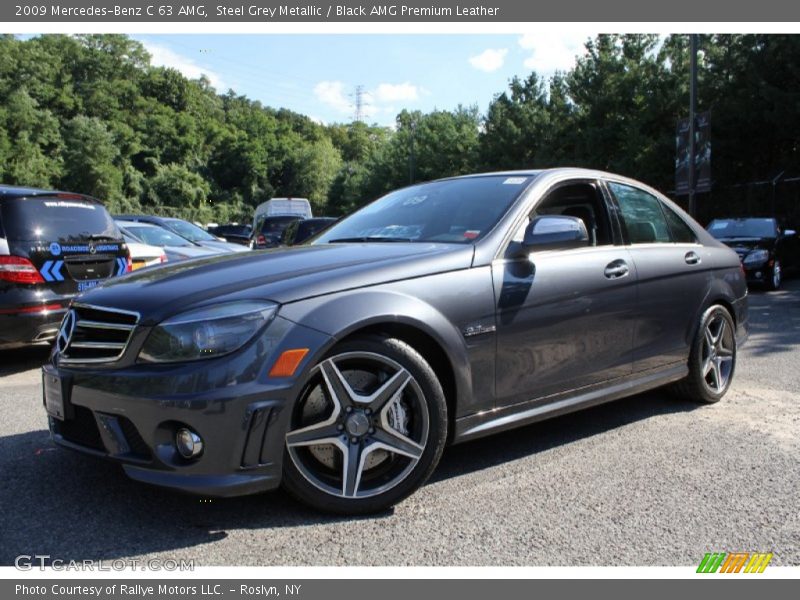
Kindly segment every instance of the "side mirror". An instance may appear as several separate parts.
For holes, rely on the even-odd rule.
[[[526,228],[520,251],[521,254],[528,254],[533,251],[544,250],[567,249],[589,246],[589,237],[584,221],[576,217],[557,215],[543,215],[535,218]]]

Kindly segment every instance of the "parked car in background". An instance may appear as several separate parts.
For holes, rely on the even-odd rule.
[[[196,244],[220,253],[242,252],[248,250],[237,244],[233,244],[216,237],[198,226],[185,220],[171,217],[163,217],[147,215],[116,215],[115,219],[148,223],[162,227]]]
[[[333,217],[316,217],[311,219],[298,220],[290,223],[283,232],[281,241],[281,245],[286,246],[292,246],[302,244],[315,235],[325,230],[338,220]]]
[[[143,243],[123,233],[123,236],[126,242],[131,256],[132,270],[135,271],[143,268],[160,265],[167,262],[168,258],[163,248]]]
[[[739,256],[746,274],[748,283],[762,285],[771,290],[779,289],[785,271],[800,269],[800,239],[795,230],[782,228],[775,218],[757,217],[741,217],[739,218],[720,218],[712,220],[707,229],[710,234],[733,249]]]
[[[227,225],[208,226],[207,231],[216,237],[223,238],[225,241],[245,246],[249,246],[252,235],[252,227],[248,224],[229,224]]]
[[[674,383],[681,396],[700,403],[719,402],[733,382],[739,345],[747,337],[748,292],[738,257],[660,193],[634,179],[579,168],[472,175],[436,181],[396,190],[335,224],[307,246],[194,260],[191,269],[168,265],[90,290],[72,309],[78,322],[88,316],[114,325],[119,346],[89,360],[80,344],[61,344],[44,369],[45,404],[54,443],[115,460],[135,480],[206,496],[246,494],[284,486],[293,496],[321,510],[350,514],[382,511],[416,491],[434,471],[447,442],[458,443]],[[614,469],[613,457],[603,457],[607,468]]]
[[[8,186],[0,186],[0,349],[52,341],[69,303],[74,296],[99,284],[105,280],[124,274],[131,269],[129,250],[112,218],[99,200],[75,193]]]
[[[271,216],[259,219],[258,223],[259,227],[253,230],[250,247],[253,249],[259,249],[272,248],[280,246],[284,232],[291,224],[304,220],[302,216]]]
[[[117,224],[124,235],[137,242],[157,247],[163,250],[166,255],[168,262],[173,262],[193,258],[221,254],[222,252],[196,244],[164,228],[148,223],[116,219]]]

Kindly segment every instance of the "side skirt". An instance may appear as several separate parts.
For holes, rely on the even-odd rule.
[[[453,444],[474,439],[601,404],[647,391],[681,379],[688,374],[688,367],[684,362],[668,367],[614,381],[533,400],[506,407],[481,412],[456,420]]]

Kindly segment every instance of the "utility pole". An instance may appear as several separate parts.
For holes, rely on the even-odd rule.
[[[690,215],[695,218],[697,214],[695,186],[696,188],[696,168],[695,164],[696,148],[696,106],[697,84],[697,34],[690,34],[690,83],[689,90],[690,94],[689,105],[689,167],[688,171],[689,185],[689,199],[688,206]]]

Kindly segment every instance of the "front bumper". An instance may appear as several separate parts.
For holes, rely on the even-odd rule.
[[[49,417],[52,438],[57,445],[119,462],[131,479],[159,486],[209,496],[234,496],[272,489],[280,485],[285,433],[288,427],[294,400],[299,394],[308,371],[333,341],[328,335],[277,317],[261,335],[233,354],[215,359],[178,364],[160,365],[131,363],[122,367],[65,368],[57,366],[57,357],[44,368],[44,375],[55,374],[64,381],[65,420]],[[300,347],[311,349],[293,378],[269,378],[267,374],[275,360],[284,350]],[[182,427],[188,427],[203,439],[203,454],[188,461],[179,455],[174,443],[175,432]]]
[[[746,280],[748,284],[764,284],[770,281],[772,277],[772,261],[760,265],[751,267],[749,266],[744,266]]]

